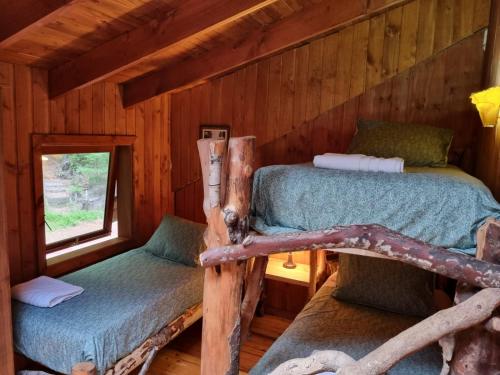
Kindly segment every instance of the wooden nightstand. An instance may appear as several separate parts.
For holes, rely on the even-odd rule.
[[[293,253],[293,259],[297,266],[293,269],[288,269],[282,266],[287,258],[287,254],[276,254],[269,257],[265,278],[264,307],[266,311],[273,314],[288,317],[294,317],[312,297],[316,291],[318,283],[322,278],[325,273],[326,266],[325,259],[325,252],[321,250],[319,251],[303,251]]]
[[[270,256],[268,262],[265,278],[274,280],[281,281],[302,286],[309,287],[310,279],[310,265],[302,263],[295,263],[297,264],[296,268],[292,269],[288,269],[283,267],[283,259]]]

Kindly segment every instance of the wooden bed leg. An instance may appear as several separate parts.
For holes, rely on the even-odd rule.
[[[74,375],[95,375],[97,374],[95,365],[93,363],[89,362],[82,362],[78,363],[73,366],[71,374]]]
[[[255,137],[230,138],[227,154],[224,141],[216,140],[198,140],[198,146],[203,175],[204,195],[203,209],[207,218],[208,226],[205,236],[205,241],[208,248],[237,243],[241,243],[248,233],[248,211],[249,211],[255,142]],[[203,320],[201,366],[201,375],[230,375],[239,373],[239,355],[241,324],[240,316],[243,284],[246,262],[234,262],[217,267],[207,268],[205,272],[203,308]]]
[[[500,333],[490,328],[487,322],[457,333],[454,338],[454,353],[450,364],[451,374],[461,375],[472,374],[491,375],[500,373]],[[477,234],[477,251],[476,256],[480,259],[496,264],[500,264],[500,222],[493,219],[488,219],[486,223],[480,228]],[[473,295],[479,290],[464,283],[458,283],[455,298],[455,303],[460,303]],[[495,313],[500,315],[500,310]]]
[[[250,326],[263,290],[264,284],[264,278],[268,261],[268,257],[257,257],[254,262],[253,267],[248,277],[246,290],[241,309],[241,344],[248,338],[250,331]]]

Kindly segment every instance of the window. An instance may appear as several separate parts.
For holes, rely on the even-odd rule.
[[[115,176],[111,176],[111,158],[112,152],[90,152],[88,153],[42,154],[42,161],[45,228],[45,242],[48,248],[58,247],[69,242],[77,243],[88,238],[110,233],[110,223],[113,217],[113,212],[116,188]]]
[[[90,136],[34,135],[35,192],[37,205],[38,245],[45,249],[45,253],[59,254],[63,250],[81,248],[80,244],[99,239],[110,239],[120,237],[131,237],[132,187],[131,162],[133,137]]]

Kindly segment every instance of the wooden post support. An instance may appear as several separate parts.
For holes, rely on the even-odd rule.
[[[450,365],[451,373],[455,375],[477,374],[486,375],[500,374],[500,333],[492,328],[496,318],[498,317],[494,317],[487,322],[480,324],[456,334],[453,338],[449,339],[448,346],[454,349]],[[481,227],[477,234],[477,247],[476,256],[480,259],[496,264],[500,264],[500,222],[489,218],[486,223]],[[465,283],[458,283],[455,298],[455,303],[460,303],[468,299],[479,290]],[[496,311],[496,316],[500,315],[500,311]]]
[[[208,226],[205,236],[206,246],[210,248],[242,242],[248,232],[248,215],[250,200],[255,143],[255,137],[230,138],[227,153],[225,142],[220,140],[198,140],[198,146],[203,175],[204,197],[203,208],[207,218]],[[240,315],[243,281],[245,270],[245,261],[209,268],[205,272],[204,290],[201,371],[201,375],[237,374],[239,370],[240,325]]]
[[[75,364],[72,369],[71,375],[95,375],[97,374],[95,365],[93,363],[89,362],[81,362],[76,364]]]
[[[247,287],[245,291],[245,295],[241,307],[241,344],[247,339],[250,332],[250,326],[254,316],[256,308],[263,290],[265,273],[268,261],[268,257],[257,257],[255,260],[251,271],[247,279]]]

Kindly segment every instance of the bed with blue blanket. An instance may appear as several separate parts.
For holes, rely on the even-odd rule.
[[[440,167],[407,167],[404,173],[366,172],[316,168],[309,164],[295,165],[278,165],[259,168],[254,176],[251,218],[253,229],[266,235],[290,232],[320,230],[336,225],[379,224],[411,237],[471,255],[475,254],[477,230],[489,218],[500,219],[500,206],[483,183],[454,166]],[[390,339],[432,313],[433,277],[425,271],[389,260],[360,257],[356,255],[341,254],[339,272],[344,284],[328,282],[324,285],[252,370],[253,375],[266,375],[289,359],[306,357],[316,350],[339,350],[358,360]],[[400,375],[416,375],[439,374],[442,366],[441,352],[437,345],[432,345],[400,362],[388,373]],[[411,306],[423,292],[427,294],[429,313],[419,316],[403,313],[397,305]],[[400,281],[387,282],[392,288],[380,288],[386,279],[393,277]],[[411,278],[417,281],[404,285]],[[377,262],[377,268],[371,266]]]
[[[379,224],[406,235],[436,245],[474,255],[476,243],[476,232],[488,217],[500,218],[500,206],[484,183],[453,166],[443,167],[407,167],[404,173],[366,172],[316,168],[309,164],[297,165],[277,165],[260,168],[255,174],[253,188],[252,213],[252,226],[258,232],[268,234],[325,229],[335,225]]]
[[[331,296],[334,288],[335,277],[330,277],[299,314],[288,328],[273,344],[250,372],[250,375],[265,375],[273,371],[276,367],[290,359],[307,357],[312,354],[314,350],[336,350],[346,353],[356,360],[371,352],[388,340],[421,320],[417,317],[393,313],[356,304],[339,301]],[[415,353],[401,361],[389,371],[389,375],[439,375],[442,365],[441,349],[435,344]]]
[[[138,248],[62,277],[63,281],[83,287],[84,293],[52,308],[41,308],[13,301],[13,320],[16,351],[37,362],[55,371],[67,374],[71,373],[72,366],[80,362],[91,362],[96,366],[98,374],[103,374],[119,360],[128,355],[148,339],[187,310],[200,305],[203,294],[203,269],[154,255],[153,247],[162,249],[162,244],[172,240],[163,232],[170,219],[165,218],[151,239],[145,246]]]

